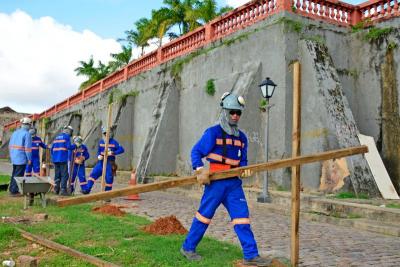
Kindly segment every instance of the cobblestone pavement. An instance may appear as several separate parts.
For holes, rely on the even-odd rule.
[[[376,234],[351,228],[315,222],[300,221],[300,266],[400,266],[400,238]],[[260,254],[290,258],[290,217],[272,213],[262,209],[262,205],[253,205],[249,203],[253,230],[258,243]],[[135,207],[126,209],[131,213],[147,217],[152,220],[174,214],[188,230],[200,200],[172,193],[156,191],[139,195],[142,200],[137,202],[130,202],[120,199],[115,200],[116,202],[129,203]],[[239,245],[238,241],[231,225],[228,214],[222,205],[217,211],[205,235],[211,236],[219,240],[226,241]]]

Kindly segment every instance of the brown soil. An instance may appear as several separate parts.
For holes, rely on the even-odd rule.
[[[91,210],[94,212],[101,213],[114,216],[123,216],[127,213],[123,211],[117,206],[111,205],[104,205],[99,207],[95,207]]]
[[[187,230],[183,227],[181,223],[176,217],[172,215],[173,216],[163,217],[158,219],[153,223],[144,227],[143,230],[144,231],[148,233],[160,235],[177,234],[186,234]]]

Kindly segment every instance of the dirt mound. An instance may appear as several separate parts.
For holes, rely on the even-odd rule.
[[[94,207],[92,210],[92,211],[97,213],[101,213],[114,216],[123,216],[127,213],[123,211],[117,206],[111,205],[105,205],[98,207]]]
[[[160,235],[177,234],[186,234],[187,230],[183,227],[181,223],[176,217],[172,215],[173,216],[163,217],[158,219],[153,223],[144,227],[142,230],[148,233]]]

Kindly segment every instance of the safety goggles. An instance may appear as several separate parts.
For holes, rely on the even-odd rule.
[[[241,116],[242,112],[241,110],[230,110],[229,113],[231,115],[235,115],[235,114],[239,116]]]

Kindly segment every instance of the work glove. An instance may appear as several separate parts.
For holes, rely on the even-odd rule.
[[[195,173],[197,177],[197,182],[202,185],[210,184],[209,171],[207,169],[203,168],[200,168],[196,170]]]
[[[247,170],[244,170],[240,176],[242,177],[240,178],[245,178],[249,177],[253,175],[253,171],[249,169],[245,169]]]
[[[75,158],[75,163],[78,164],[82,164],[84,161],[84,157],[82,156]]]
[[[98,155],[98,160],[101,160],[99,161],[103,160],[104,156],[103,158],[103,155]]]
[[[107,155],[113,155],[113,150],[110,148],[108,148],[107,153]]]

